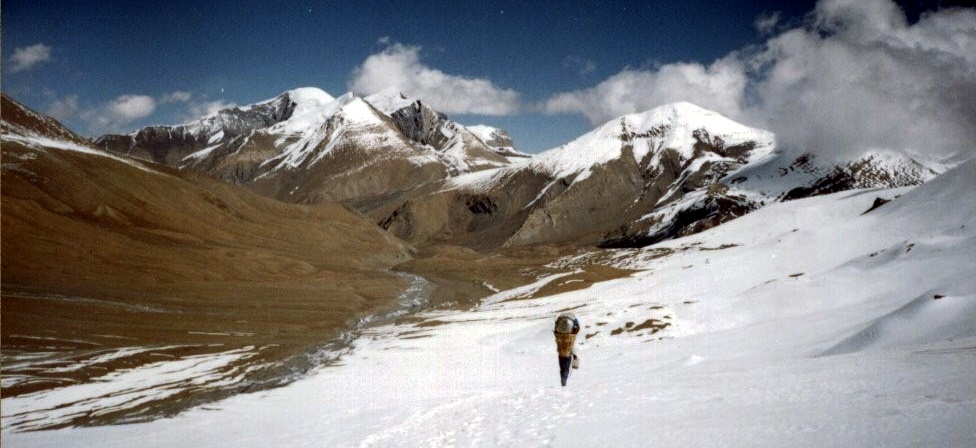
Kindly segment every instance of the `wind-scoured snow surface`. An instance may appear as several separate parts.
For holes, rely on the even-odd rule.
[[[536,284],[497,293],[469,311],[432,311],[422,314],[423,322],[381,326],[365,332],[339,362],[287,387],[236,397],[168,419],[143,424],[4,434],[4,446],[352,446],[519,446],[822,447],[827,446],[976,447],[972,416],[976,414],[976,227],[976,161],[970,161],[915,189],[852,191],[775,204],[701,234],[648,247],[567,258],[558,263],[569,274],[592,257],[640,271],[629,277],[554,296],[531,298],[532,293],[561,275],[540,279]],[[552,331],[553,318],[569,309],[584,323],[577,344],[583,365],[560,387]],[[893,200],[866,214],[877,196]]]

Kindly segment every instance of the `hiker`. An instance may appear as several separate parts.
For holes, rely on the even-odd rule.
[[[579,321],[575,315],[570,313],[565,313],[558,316],[555,323],[554,334],[556,341],[562,387],[566,385],[570,372],[570,368],[578,368],[579,363],[578,358],[573,349],[576,337],[580,329]]]

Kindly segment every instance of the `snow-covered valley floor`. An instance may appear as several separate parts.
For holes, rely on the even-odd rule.
[[[554,296],[532,298],[531,293],[556,277],[543,278],[533,285],[496,294],[472,310],[436,310],[364,332],[338,363],[282,388],[236,396],[174,417],[141,424],[3,434],[4,446],[235,446],[680,446],[797,446],[976,447],[976,199],[976,162],[969,162],[915,189],[855,191],[772,205],[704,233],[638,250],[623,250],[600,254],[617,266],[641,270],[633,276]],[[579,315],[584,327],[577,342],[583,365],[560,387],[552,331],[553,317],[567,309]],[[877,196],[894,200],[865,215]],[[586,260],[566,259],[567,272]]]

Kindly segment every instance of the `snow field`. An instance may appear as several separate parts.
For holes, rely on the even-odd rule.
[[[976,411],[976,270],[972,254],[976,252],[976,162],[969,162],[914,190],[848,192],[772,205],[704,233],[638,250],[618,250],[611,256],[617,266],[643,269],[631,277],[600,283],[583,290],[539,298],[525,298],[557,275],[515,290],[498,292],[470,311],[432,310],[413,320],[370,328],[340,361],[284,388],[237,396],[175,417],[142,424],[3,435],[9,446],[60,446],[67,442],[91,447],[162,446],[675,446],[823,447],[827,446],[976,447],[972,416]],[[567,309],[579,315],[583,325],[577,344],[583,362],[564,389],[559,386],[552,326],[554,317]],[[891,203],[864,215],[876,196],[895,198]]]

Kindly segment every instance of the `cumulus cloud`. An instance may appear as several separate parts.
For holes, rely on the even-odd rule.
[[[122,95],[100,107],[86,111],[81,115],[82,119],[89,123],[90,130],[95,133],[119,132],[123,126],[137,120],[151,115],[156,110],[156,101],[153,97],[145,95]]]
[[[78,95],[69,95],[62,99],[54,99],[45,112],[48,115],[62,121],[72,118],[79,112],[79,99]]]
[[[514,114],[519,108],[519,94],[513,90],[501,88],[486,79],[447,74],[442,71],[428,67],[421,62],[419,57],[420,47],[390,42],[389,38],[383,38],[379,42],[388,46],[381,52],[368,56],[362,64],[353,71],[348,87],[351,91],[363,93],[375,93],[392,86],[409,96],[423,99],[436,109],[446,113],[496,115],[494,116]]]
[[[188,105],[188,117],[191,119],[196,119],[216,113],[224,109],[236,107],[238,105],[233,102],[228,102],[220,100],[211,101],[193,102]]]
[[[782,144],[800,150],[812,150],[841,157],[852,152],[876,149],[888,149],[937,158],[960,158],[973,153],[976,139],[976,10],[950,10],[925,14],[916,24],[908,25],[904,13],[889,0],[824,0],[817,5],[812,23],[804,27],[787,31],[770,39],[753,61],[761,74],[756,83],[758,101],[753,114],[777,134]]]
[[[773,33],[779,23],[782,14],[778,11],[772,12],[765,12],[756,18],[754,22],[755,29],[763,35],[769,35]]]
[[[738,50],[708,66],[694,63],[667,64],[648,70],[626,69],[589,89],[557,94],[544,103],[543,110],[550,113],[580,112],[595,125],[623,114],[647,109],[665,103],[684,99],[750,124],[775,131],[781,149],[812,152],[842,158],[872,150],[891,149],[930,159],[960,161],[976,153],[976,74],[976,9],[947,9],[924,14],[917,23],[909,24],[903,11],[889,0],[821,0],[806,23],[771,36],[760,48]],[[773,28],[778,21],[761,17],[758,22]]]
[[[190,121],[199,119],[203,117],[217,113],[221,110],[230,108],[237,107],[238,103],[221,100],[209,100],[206,95],[198,96],[186,91],[178,90],[167,94],[161,95],[158,99],[158,104],[180,104],[181,106],[179,111],[175,113],[177,119],[185,121]]]
[[[155,110],[156,102],[152,97],[144,95],[122,95],[108,104],[107,110],[112,117],[124,123],[148,116]]]
[[[42,43],[38,43],[27,47],[16,48],[10,59],[12,65],[9,72],[13,73],[30,69],[38,65],[51,59],[51,47]]]
[[[742,63],[734,57],[726,57],[707,66],[696,63],[677,63],[663,65],[653,70],[625,69],[591,88],[582,90],[557,94],[540,106],[545,113],[560,113],[575,112],[582,113],[594,126],[621,115],[646,110],[662,104],[679,101],[688,101],[733,117],[741,116],[740,106],[747,79]]]

